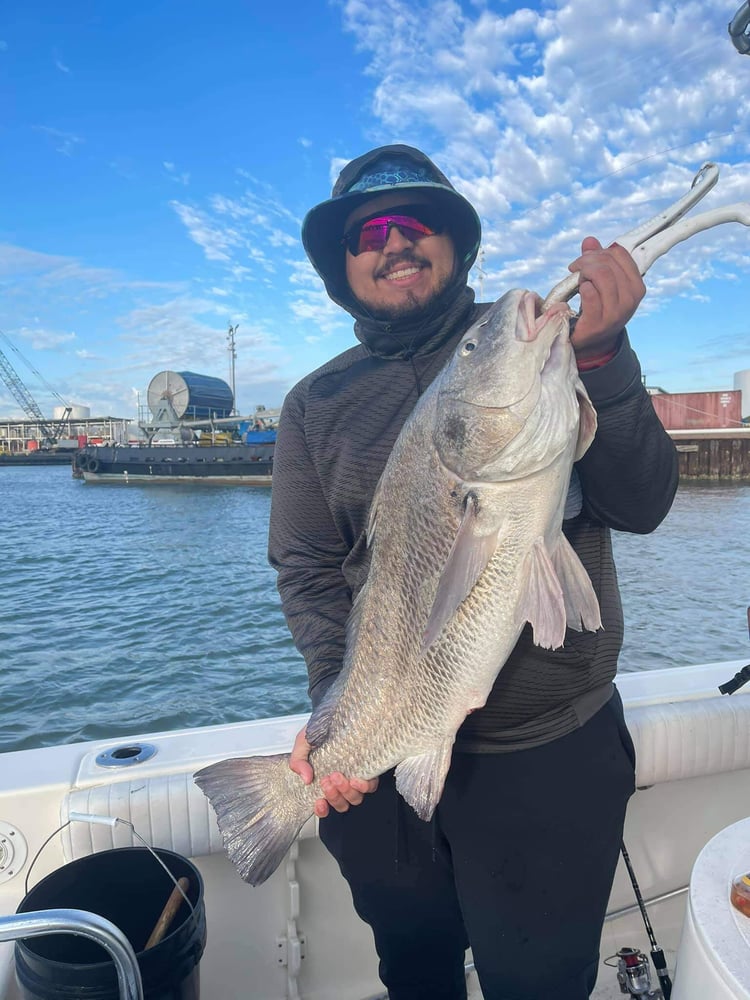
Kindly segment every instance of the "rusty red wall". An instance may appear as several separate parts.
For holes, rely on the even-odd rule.
[[[741,426],[741,390],[727,390],[709,392],[653,394],[651,398],[657,415],[667,430],[731,428]]]

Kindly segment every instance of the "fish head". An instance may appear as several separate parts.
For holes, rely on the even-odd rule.
[[[502,480],[527,475],[546,466],[576,438],[576,459],[584,452],[593,438],[596,422],[594,411],[578,376],[573,350],[569,340],[571,309],[564,303],[556,303],[542,313],[541,298],[534,292],[516,289],[507,292],[466,332],[440,376],[434,442],[443,465],[462,480]]]

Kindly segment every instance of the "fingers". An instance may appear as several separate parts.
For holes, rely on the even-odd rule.
[[[306,785],[311,784],[314,778],[314,771],[308,760],[309,755],[312,748],[306,738],[306,730],[303,728],[296,736],[293,748],[291,752],[289,764],[290,768],[301,777]]]
[[[331,806],[338,812],[346,812],[350,806],[361,804],[365,795],[374,792],[378,786],[378,779],[363,779],[357,778],[347,779],[337,771],[321,779],[320,784],[325,796],[316,800],[314,806],[314,814],[320,818],[326,818]],[[308,760],[312,747],[306,737],[306,730],[302,729],[296,736],[289,762],[290,769],[300,776],[307,786],[314,781],[314,771]]]
[[[325,794],[327,803],[340,813],[346,812],[352,806],[360,805],[366,795],[375,791],[378,786],[378,778],[369,780],[357,778],[348,779],[337,771],[321,779],[321,787]]]
[[[304,727],[296,736],[289,762],[290,769],[300,776],[307,786],[314,781],[314,771],[308,760],[312,747],[306,737],[306,730]],[[314,804],[314,814],[320,818],[324,818],[328,815],[329,807],[325,798],[318,798]]]
[[[581,309],[571,341],[579,354],[605,351],[614,346],[620,332],[635,312],[646,291],[644,283],[636,265],[628,251],[616,244],[604,249],[595,237],[588,237],[582,241],[582,255],[570,265],[569,270],[580,273],[580,285],[579,289]]]

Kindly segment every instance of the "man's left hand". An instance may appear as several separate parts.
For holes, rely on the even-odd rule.
[[[616,243],[604,250],[596,237],[586,237],[582,243],[582,255],[569,266],[569,271],[581,273],[579,290],[581,307],[571,338],[577,360],[581,361],[605,355],[616,348],[619,334],[633,315],[645,294],[646,288],[636,264],[628,251]]]

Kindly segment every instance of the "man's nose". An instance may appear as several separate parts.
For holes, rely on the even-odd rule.
[[[402,232],[396,224],[390,224],[388,232],[388,237],[384,248],[384,252],[389,253],[401,253],[405,247],[412,246],[414,241],[407,238]]]

